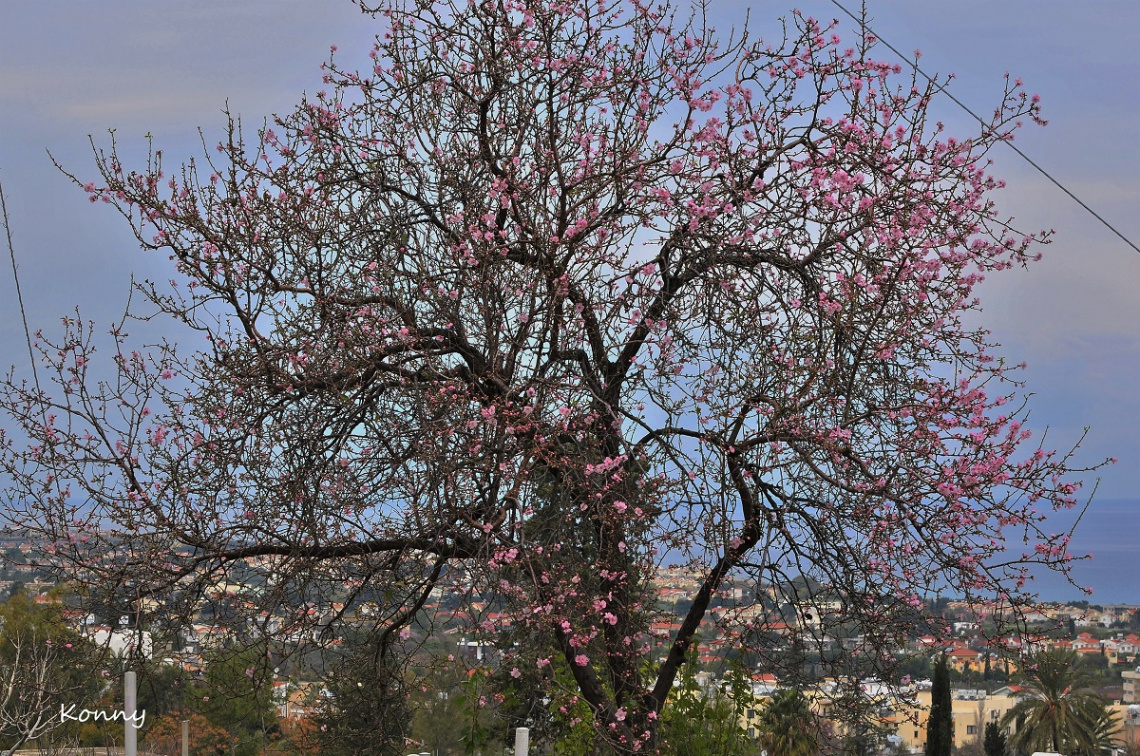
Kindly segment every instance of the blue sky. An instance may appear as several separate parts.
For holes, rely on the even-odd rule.
[[[95,178],[87,134],[103,144],[114,127],[123,152],[141,161],[148,132],[172,162],[199,152],[198,126],[211,144],[221,130],[224,103],[255,128],[267,114],[289,110],[303,90],[319,89],[319,65],[335,43],[340,61],[363,59],[374,25],[347,0],[202,0],[180,4],[134,0],[0,0],[0,166],[31,326],[50,330],[76,307],[105,326],[122,313],[131,275],[167,279],[165,258],[140,252],[124,222],[104,205],[93,205],[50,164],[46,150],[83,179]],[[1050,127],[1024,129],[1017,144],[1130,237],[1140,241],[1140,61],[1140,4],[1130,0],[1026,0],[934,2],[867,0],[873,27],[900,50],[923,50],[922,65],[930,72],[958,74],[951,91],[980,113],[991,111],[1001,93],[1003,73],[1009,71],[1042,97]],[[1054,228],[1057,233],[1041,264],[992,279],[983,289],[986,323],[1014,362],[1027,360],[1035,429],[1048,426],[1052,446],[1069,446],[1090,426],[1080,459],[1116,456],[1121,462],[1101,473],[1100,493],[1106,497],[1140,498],[1140,295],[1140,254],[1130,249],[1012,153],[997,155],[993,171],[1010,185],[998,198],[1002,210],[1016,217],[1023,229]],[[26,357],[8,262],[0,276],[0,364],[26,369]],[[791,11],[791,4],[712,0],[712,20],[722,31],[739,22],[750,4],[752,34],[776,33],[774,19]],[[809,0],[798,5],[806,14],[828,19],[842,14],[828,0]],[[938,110],[951,128],[968,134],[970,119],[946,101]],[[851,23],[841,23],[843,36],[851,37]]]

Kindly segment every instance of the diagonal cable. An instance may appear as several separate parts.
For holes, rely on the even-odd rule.
[[[2,216],[10,257],[18,304],[22,320],[33,376],[37,391],[41,391],[36,366],[36,362],[22,295],[15,256],[9,217],[4,196],[2,182],[0,182],[0,212]]]
[[[865,21],[857,17],[836,0],[829,0],[838,8],[904,61],[936,88],[976,120],[986,129],[991,128],[983,119],[946,89],[945,85],[940,83],[927,74],[909,57],[904,55],[870,27]],[[1140,254],[1140,248],[1099,214],[1029,157],[1009,140],[1000,140],[1045,177],[1134,250]]]

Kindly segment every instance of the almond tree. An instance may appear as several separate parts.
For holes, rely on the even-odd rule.
[[[326,64],[325,89],[251,135],[232,119],[218,148],[168,174],[158,150],[141,169],[124,167],[113,143],[95,150],[100,177],[83,188],[122,213],[143,246],[171,256],[174,280],[140,287],[156,308],[189,329],[184,342],[135,349],[115,330],[117,379],[96,382],[91,327],[69,319],[64,337],[38,341],[56,390],[49,396],[11,378],[3,404],[31,442],[7,436],[3,459],[15,519],[45,536],[58,565],[110,602],[137,608],[139,622],[179,621],[212,597],[224,597],[238,632],[330,640],[342,625],[366,623],[379,672],[417,639],[432,588],[452,585],[497,603],[498,617],[475,616],[468,631],[494,640],[507,616],[527,649],[549,648],[564,661],[601,737],[621,751],[651,747],[667,695],[717,591],[732,577],[777,595],[792,583],[825,593],[831,610],[798,628],[800,644],[820,643],[832,626],[860,627],[859,643],[823,661],[883,677],[925,597],[937,589],[1015,609],[1027,600],[1026,569],[1035,563],[1065,569],[1067,540],[1042,531],[1045,513],[1075,504],[1069,457],[1041,449],[1024,426],[1019,389],[985,333],[964,323],[983,275],[1029,261],[1036,238],[1017,233],[993,206],[985,155],[1039,108],[1015,80],[981,132],[952,139],[927,114],[936,88],[872,57],[869,37],[847,48],[828,26],[794,13],[772,39],[719,41],[703,22],[639,0],[393,0],[372,11],[380,28],[369,71]],[[700,586],[659,664],[649,664],[652,582],[662,562],[687,564]],[[722,613],[718,628],[746,647],[765,635],[769,619],[756,610]],[[551,656],[532,662],[549,675]]]

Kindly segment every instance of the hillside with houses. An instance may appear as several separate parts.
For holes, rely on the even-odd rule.
[[[867,705],[876,749],[918,754],[925,748],[932,662],[941,656],[947,660],[953,687],[954,743],[962,754],[980,753],[982,731],[989,722],[1000,722],[1024,695],[1019,683],[1022,661],[1046,650],[1072,652],[1091,673],[1096,689],[1122,724],[1115,736],[1121,748],[1134,743],[1140,710],[1140,606],[1086,603],[1043,603],[1011,627],[1012,618],[973,610],[964,602],[945,598],[925,607],[938,631],[901,639],[897,654],[906,659],[908,676],[893,684],[873,679],[844,679],[812,673],[830,649],[859,644],[859,635],[835,619],[843,608],[825,586],[804,586],[802,601],[777,603],[787,592],[730,580],[715,595],[681,682],[709,701],[725,695],[731,686],[749,702],[740,709],[741,728],[750,738],[758,737],[760,712],[782,688],[782,671],[796,665],[804,696],[833,738],[842,738],[849,726],[830,719],[841,708],[851,706],[852,689]],[[239,587],[219,584],[211,601],[174,634],[131,624],[131,607],[107,607],[101,614],[74,609],[66,587],[53,584],[43,554],[11,533],[0,542],[7,559],[0,576],[0,590],[57,612],[69,629],[103,651],[108,669],[127,656],[207,698],[219,672],[248,644],[249,630],[226,621],[225,601],[241,602]],[[350,581],[323,605],[284,608],[260,617],[260,626],[283,640],[262,650],[272,665],[256,691],[272,709],[274,738],[298,738],[315,727],[338,701],[323,678],[353,647],[351,635],[328,636],[332,618],[351,616],[364,621],[379,611],[380,598],[356,593]],[[407,640],[418,644],[421,664],[407,671],[418,684],[420,704],[436,695],[436,712],[420,707],[414,715],[421,731],[431,731],[432,716],[443,716],[439,701],[459,700],[471,679],[491,679],[519,661],[512,645],[511,615],[458,576],[448,586],[435,589],[422,608],[424,618],[410,629]],[[647,633],[662,658],[697,589],[696,578],[682,567],[666,567],[655,584],[657,611]],[[740,629],[744,628],[766,640],[767,655],[741,654]],[[169,700],[153,713],[154,721],[195,708],[185,700]],[[814,648],[795,647],[792,637],[816,638]],[[252,577],[265,566],[252,559],[248,567]],[[296,632],[288,629],[299,615],[316,622],[297,623]]]

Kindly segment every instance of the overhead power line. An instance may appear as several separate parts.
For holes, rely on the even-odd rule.
[[[9,217],[4,196],[2,182],[0,182],[0,212],[5,230],[18,303],[34,380],[37,390],[41,390],[36,367],[36,361],[22,295],[15,256]]]
[[[986,129],[991,128],[983,119],[946,89],[946,87],[924,72],[911,57],[904,55],[874,30],[862,19],[857,17],[837,0],[829,1],[858,24],[864,30],[868,32],[910,66],[920,75],[981,124]],[[1062,184],[1009,140],[1000,140],[1045,177],[1134,250],[1140,254],[1140,248],[1076,195]]]

